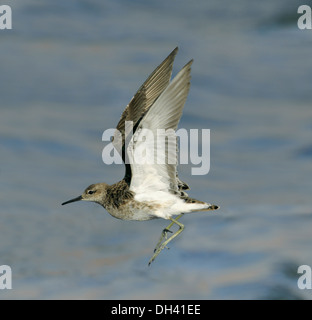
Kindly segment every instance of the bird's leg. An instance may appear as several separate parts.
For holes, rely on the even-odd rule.
[[[150,260],[148,264],[149,265],[150,265],[164,248],[167,248],[167,244],[183,231],[184,227],[184,225],[176,220],[182,217],[183,213],[176,218],[177,219],[170,218],[170,219],[172,222],[163,230],[160,238],[154,250],[154,254]],[[169,229],[175,224],[176,224],[180,227],[179,228],[168,240],[167,237],[167,233],[170,232],[172,233],[173,232]],[[167,239],[162,243],[163,238]]]
[[[172,221],[165,229],[163,229],[161,236],[154,250],[154,254],[156,251],[160,246],[164,238],[165,238],[166,241],[167,239],[167,234],[168,232],[172,233],[173,232],[169,229],[176,223]],[[182,213],[174,220],[177,220],[182,217],[183,213]]]
[[[164,238],[165,238],[166,241],[167,239],[167,234],[168,232],[172,233],[172,231],[170,229],[174,223],[173,221],[172,223],[171,223],[164,229],[163,229],[159,240],[154,250],[154,254],[156,251],[160,246]]]

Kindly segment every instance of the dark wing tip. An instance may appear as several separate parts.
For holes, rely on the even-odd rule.
[[[181,69],[188,68],[192,65],[192,64],[194,61],[194,59],[192,59]]]
[[[170,56],[174,55],[174,57],[177,53],[179,49],[178,46],[176,47],[175,48],[169,55]]]

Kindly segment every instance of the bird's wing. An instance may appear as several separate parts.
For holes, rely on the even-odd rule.
[[[190,84],[190,74],[192,61],[190,61],[176,76],[158,98],[145,115],[140,122],[128,146],[127,151],[130,163],[131,171],[130,189],[138,193],[147,193],[155,191],[169,191],[173,193],[178,193],[181,187],[181,183],[177,176],[176,168],[177,162],[176,142],[177,140],[175,132],[177,128],[189,90]]]
[[[125,109],[116,128],[114,136],[112,140],[114,146],[121,156],[125,163],[125,157],[124,150],[127,137],[125,134],[125,121],[133,121],[133,128],[147,111],[148,111],[155,101],[168,85],[171,77],[174,59],[178,51],[178,47],[176,47],[169,55],[150,75],[131,100]]]

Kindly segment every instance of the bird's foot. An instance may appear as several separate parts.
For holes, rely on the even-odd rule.
[[[154,254],[150,260],[149,261],[148,265],[150,265],[164,248],[170,249],[167,246],[167,244],[183,231],[184,227],[184,225],[177,221],[183,214],[181,214],[175,219],[171,218],[170,220],[173,221],[164,229],[163,230],[161,236],[154,250]],[[169,232],[173,233],[170,229],[173,225],[173,224],[177,224],[179,226],[179,230],[174,233],[169,239],[167,239],[167,233]],[[166,239],[163,241],[164,237]]]
[[[166,228],[164,229],[163,230],[161,236],[154,250],[154,253],[158,250],[161,245],[163,241],[163,239],[167,240],[167,234],[168,232],[173,233],[172,231],[167,228]],[[168,249],[170,248],[166,247],[164,247]]]
[[[157,246],[154,250],[154,254],[149,261],[148,265],[150,265],[156,258],[159,254],[164,248],[169,249],[171,249],[167,247],[165,242],[160,245]]]

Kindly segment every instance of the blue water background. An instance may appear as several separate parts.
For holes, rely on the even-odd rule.
[[[312,200],[312,31],[297,29],[298,7],[303,2],[295,0],[248,1],[186,0],[131,1],[69,0],[64,1],[6,0],[13,10],[13,30],[0,30],[0,263],[12,267],[12,290],[0,290],[0,299],[286,299],[311,299],[312,291],[297,289],[297,267],[304,264],[312,266]],[[182,218],[186,230],[157,259],[150,268],[147,264],[161,231],[168,223],[162,219],[145,222],[126,222],[112,218],[102,207],[89,203],[77,203],[62,207],[61,202],[77,196],[91,183],[102,182],[113,183],[123,178],[123,166],[103,164],[101,156],[105,143],[101,140],[103,131],[116,125],[123,109],[148,75],[178,44],[180,50],[174,65],[174,74],[193,57],[191,89],[180,124],[181,128],[211,129],[211,168],[208,176],[191,175],[191,164],[180,166],[180,175],[192,188],[189,194],[193,197],[220,205],[218,213],[196,213]]]

